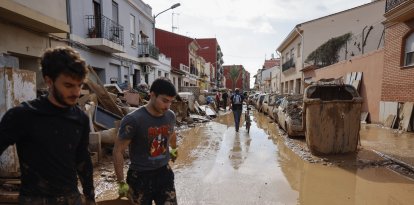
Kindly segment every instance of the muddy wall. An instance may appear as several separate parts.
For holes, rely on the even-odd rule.
[[[376,51],[344,61],[342,61],[336,64],[319,69],[309,71],[305,71],[304,78],[311,77],[313,81],[316,81],[323,78],[339,78],[344,76],[348,73],[353,72],[362,72],[363,74],[362,81],[359,92],[362,98],[363,98],[363,102],[361,112],[369,112],[369,118],[372,123],[380,123],[379,118],[379,107],[380,103],[382,82],[384,62],[384,51],[385,50],[381,49]]]

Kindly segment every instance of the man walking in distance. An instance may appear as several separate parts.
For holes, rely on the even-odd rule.
[[[228,101],[228,95],[227,90],[225,90],[222,95],[223,103],[223,107],[226,112],[226,109]]]
[[[216,111],[218,112],[220,107],[220,103],[221,95],[219,91],[217,91],[216,94],[215,98],[216,102]]]
[[[119,195],[125,195],[129,186],[128,196],[132,203],[138,205],[145,205],[152,204],[152,200],[158,205],[171,204],[173,205],[177,203],[174,181],[174,174],[168,164],[170,157],[170,152],[176,158],[176,136],[174,130],[176,120],[174,112],[169,109],[177,93],[173,84],[166,78],[158,78],[152,84],[150,90],[150,99],[148,104],[125,116],[122,120],[118,135],[116,139],[113,154],[115,171],[119,187]],[[125,183],[124,176],[123,168],[124,164],[123,153],[129,145],[130,164]]]
[[[238,88],[237,89],[236,87],[235,92],[230,98],[231,102],[231,107],[234,117],[235,125],[235,129],[237,133],[239,129],[240,120],[242,112],[242,107],[244,98],[243,95],[241,95]]]
[[[19,199],[19,205],[81,205],[81,196],[78,189],[78,175],[83,188],[86,204],[95,204],[93,180],[93,169],[88,149],[90,128],[88,116],[76,105],[87,71],[85,62],[76,51],[69,47],[58,47],[46,51],[41,60],[42,74],[45,82],[48,87],[48,95],[42,96],[37,99],[25,102],[7,111],[0,123],[0,154],[10,145],[16,144],[21,172],[21,183]]]

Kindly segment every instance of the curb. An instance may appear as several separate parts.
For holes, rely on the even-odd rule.
[[[405,168],[409,170],[409,171],[414,173],[414,166],[411,165],[404,162],[400,160],[383,153],[379,151],[373,149],[371,150],[380,156],[395,163],[400,166]]]

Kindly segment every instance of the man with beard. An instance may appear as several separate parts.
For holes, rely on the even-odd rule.
[[[120,197],[128,195],[132,204],[152,204],[153,200],[157,205],[166,204],[177,204],[174,180],[174,174],[168,163],[171,157],[175,161],[176,153],[176,136],[174,130],[176,120],[174,112],[169,109],[177,93],[173,84],[166,78],[158,78],[152,84],[150,88],[150,99],[148,104],[125,116],[122,120],[118,135],[116,139],[113,152],[115,173],[118,181]],[[123,153],[129,146],[130,163],[126,181],[124,179],[124,162]]]
[[[48,88],[48,94],[31,101],[24,102],[6,112],[0,123],[0,154],[10,145],[16,144],[21,173],[21,184],[19,198],[19,204],[24,205],[81,205],[82,201],[78,188],[78,176],[82,185],[84,197],[84,204],[90,205],[95,204],[94,193],[92,164],[88,148],[90,127],[88,117],[80,108],[76,106],[84,80],[87,74],[87,70],[85,62],[76,51],[69,47],[59,47],[46,50],[41,60],[41,69],[44,80]]]

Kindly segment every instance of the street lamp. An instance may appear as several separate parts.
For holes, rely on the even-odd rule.
[[[179,3],[177,3],[173,5],[169,8],[163,11],[161,11],[161,12],[154,16],[154,20],[155,22],[155,18],[159,15],[171,9],[173,9],[180,6],[182,4]]]
[[[156,17],[163,13],[167,11],[175,8],[180,6],[181,4],[179,3],[177,3],[168,8],[162,11],[155,15],[154,15],[153,30],[154,46],[155,44],[155,21]]]

